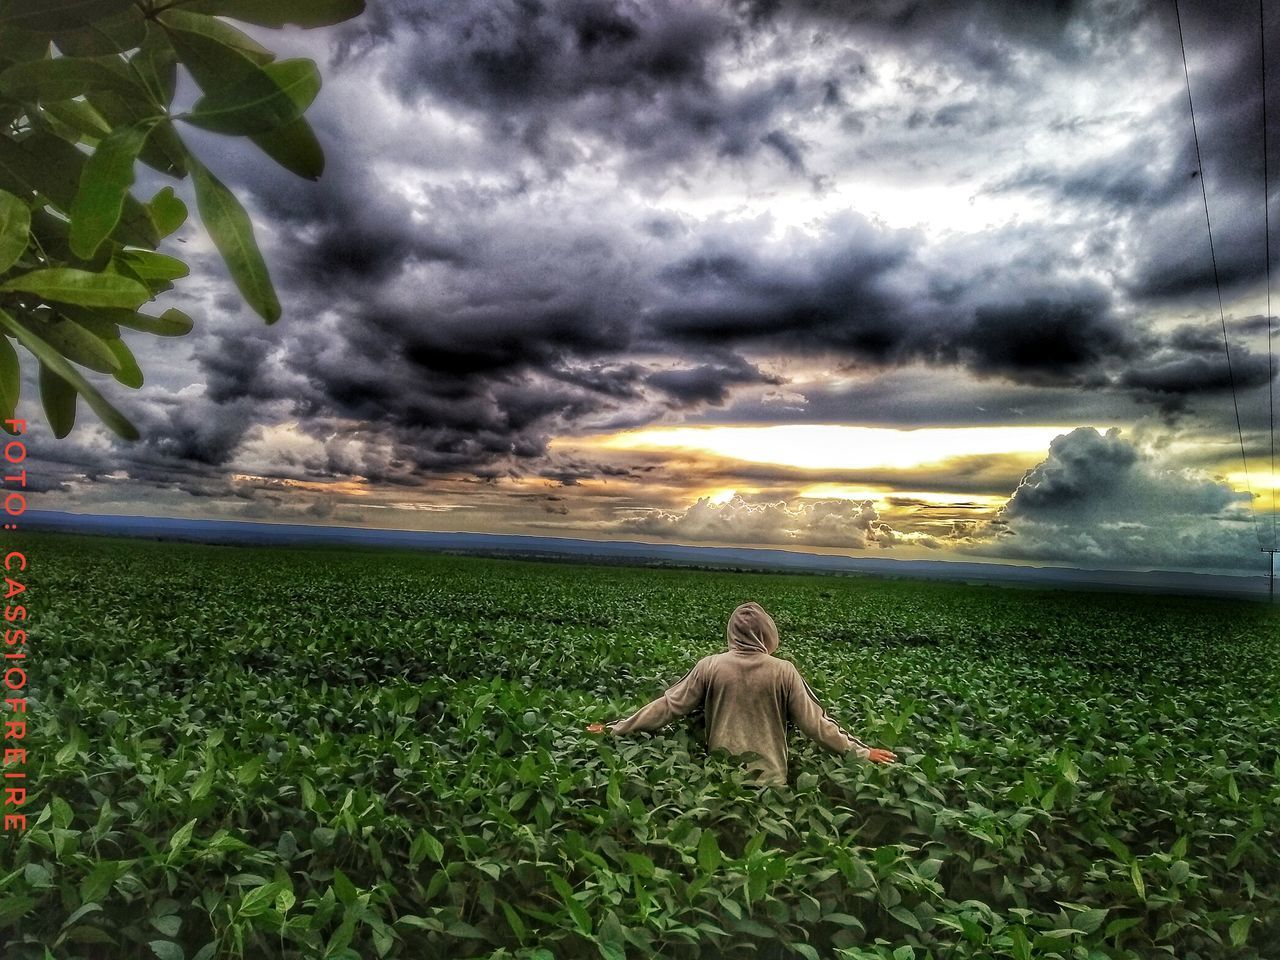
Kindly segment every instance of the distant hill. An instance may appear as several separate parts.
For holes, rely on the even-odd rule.
[[[28,511],[24,516],[25,528],[79,533],[227,544],[387,547],[485,555],[631,564],[913,577],[1046,587],[1217,595],[1266,600],[1268,588],[1267,578],[1159,571],[1119,571],[958,561],[904,560],[811,554],[779,549],[700,546],[511,535],[411,531],[316,525],[78,514],[53,511]]]

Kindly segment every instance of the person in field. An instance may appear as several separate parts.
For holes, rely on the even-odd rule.
[[[877,763],[893,763],[897,758],[890,750],[872,748],[843,730],[827,714],[793,663],[772,656],[780,641],[774,619],[757,603],[747,602],[734,609],[726,627],[727,651],[701,658],[690,671],[660,697],[624,719],[587,725],[588,732],[621,735],[639,731],[653,731],[701,706],[705,712],[708,748],[722,748],[733,754],[755,753],[759,758],[747,763],[759,784],[786,785],[788,769],[787,720],[828,750]]]

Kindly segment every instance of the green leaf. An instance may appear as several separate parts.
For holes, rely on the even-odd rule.
[[[163,916],[154,917],[150,920],[151,926],[162,934],[168,937],[177,937],[181,928],[181,918],[176,915],[171,914]]]
[[[365,0],[273,0],[269,4],[256,0],[196,0],[187,9],[213,15],[224,16],[250,23],[275,28],[291,25],[307,28],[333,25],[354,18],[365,10]]]
[[[325,160],[322,148],[306,118],[301,116],[283,127],[251,137],[252,142],[283,168],[305,179],[318,180],[324,171]]]
[[[1013,926],[1010,933],[1012,953],[1015,960],[1030,960],[1031,956],[1031,947],[1026,935],[1024,927],[1020,926]]]
[[[27,914],[36,903],[33,898],[25,896],[11,896],[0,899],[0,926],[8,926]]]
[[[17,27],[38,32],[54,32],[65,29],[82,27],[99,20],[125,13],[133,6],[133,0],[41,0],[37,3],[26,0],[10,0],[0,13],[0,25]]]
[[[62,211],[69,211],[77,193],[86,156],[71,144],[50,133],[36,132],[19,141],[0,136],[0,186],[26,200],[28,194],[40,194]],[[160,237],[143,207],[131,197],[126,197],[123,213],[115,238],[124,243],[153,248],[159,243]],[[61,223],[51,219],[50,226]],[[33,224],[37,218],[33,210]]]
[[[1092,908],[1079,912],[1071,921],[1072,926],[1087,933],[1092,933],[1098,929],[1106,919],[1108,908]]]
[[[903,905],[899,905],[890,909],[890,914],[900,922],[918,931],[922,930],[922,926],[916,916],[910,909]]]
[[[286,914],[296,905],[296,896],[292,890],[286,887],[280,890],[275,899],[275,909],[282,914]]]
[[[196,103],[191,112],[180,117],[192,124],[214,132],[232,135],[253,135],[280,129],[298,119],[315,98],[321,85],[319,72],[313,60],[295,59],[266,65],[260,68],[244,71],[230,83],[213,89]]]
[[[175,95],[177,75],[177,55],[162,26],[148,19],[145,29],[145,37],[137,53],[130,61],[133,69],[157,106],[168,107]]]
[[[168,858],[170,860],[184,849],[190,842],[192,838],[197,819],[193,818],[176,831],[170,839]]]
[[[146,23],[139,5],[135,3],[119,13],[100,19],[80,28],[54,31],[53,38],[60,51],[67,56],[80,57],[116,54],[133,50],[144,41]]]
[[[91,913],[101,912],[102,908],[100,904],[95,902],[86,902],[74,911],[62,924],[60,930],[65,931],[71,929],[82,919]],[[118,865],[115,861],[109,861],[114,870]]]
[[[1134,862],[1130,864],[1130,873],[1134,887],[1141,899],[1146,900],[1145,882],[1138,864]]]
[[[99,861],[81,883],[80,888],[80,898],[86,904],[95,903],[105,898],[114,883],[120,875],[120,867],[117,861]]]
[[[249,918],[261,915],[266,912],[277,895],[285,885],[281,882],[277,881],[253,888],[243,899],[237,911],[237,916]]]
[[[91,260],[100,245],[116,227],[122,212],[124,199],[134,181],[134,166],[145,139],[160,117],[118,129],[100,142],[84,166],[81,176],[79,189],[71,208],[70,244],[77,257]]]
[[[412,843],[410,851],[410,866],[416,866],[428,856],[437,863],[443,863],[444,848],[438,840],[424,830],[419,832]]]
[[[206,91],[224,86],[254,65],[261,66],[275,59],[274,53],[231,25],[215,18],[174,8],[161,13],[158,19],[182,62],[201,88]]]
[[[39,369],[39,386],[42,405],[47,419],[51,428],[58,439],[66,437],[74,426],[76,411],[77,393],[72,385],[41,362]]]
[[[705,873],[713,873],[719,866],[722,860],[722,855],[715,835],[709,830],[703,830],[699,839],[697,851],[697,861],[700,869]]]
[[[210,793],[215,776],[215,770],[213,766],[209,766],[197,777],[192,786],[190,793],[190,800],[194,802],[202,799]]]
[[[185,203],[177,197],[172,187],[164,187],[147,203],[147,210],[161,239],[170,235],[185,223],[188,213]]]
[[[1242,916],[1234,921],[1230,926],[1229,931],[1229,935],[1230,941],[1233,946],[1239,947],[1244,945],[1247,939],[1249,930],[1254,918],[1249,916]]]
[[[120,362],[106,340],[96,335],[84,326],[66,319],[59,318],[48,322],[31,318],[21,318],[20,321],[69,360],[98,372],[115,375],[121,371]]]
[[[7,191],[0,190],[0,273],[8,270],[24,253],[29,242],[30,224],[30,210],[22,200]]]
[[[265,263],[256,243],[249,217],[233,194],[195,158],[191,156],[190,164],[199,213],[206,228],[227,265],[233,280],[250,306],[270,324],[280,318],[281,309]]]
[[[177,944],[171,941],[157,941],[150,941],[148,944],[155,956],[161,960],[185,960],[185,955],[183,949]]]
[[[242,785],[246,785],[254,781],[257,777],[263,764],[263,757],[256,756],[251,758],[247,761],[237,770],[236,777],[237,782]]]
[[[106,341],[121,367],[114,375],[117,381],[123,385],[135,389],[140,389],[144,383],[144,376],[136,359],[129,347],[119,337]]]
[[[356,887],[339,868],[334,868],[333,885],[334,892],[340,902],[348,905],[355,902],[358,892]]]
[[[21,384],[21,371],[17,354],[7,335],[0,333],[0,423],[13,417],[20,396]]]
[[[145,281],[156,280],[169,281],[189,276],[189,266],[184,262],[176,258],[150,251],[138,250],[125,250],[115,259],[128,265],[134,275]]]
[[[131,97],[141,97],[146,93],[127,72],[121,70],[119,57],[62,57],[17,63],[0,72],[0,96],[25,102],[46,104],[74,99],[95,90],[115,90]]]
[[[34,294],[46,300],[91,307],[118,307],[135,309],[150,297],[149,291],[140,283],[117,274],[105,272],[96,273],[73,268],[58,267],[30,271],[13,276],[0,285],[1,291],[16,291]]]
[[[1139,917],[1131,917],[1127,918],[1118,918],[1111,921],[1107,926],[1104,932],[1104,937],[1109,939],[1122,933],[1134,927],[1143,922],[1143,918]]]
[[[131,312],[127,315],[121,315],[115,322],[130,329],[154,334],[158,337],[186,337],[195,325],[189,316],[173,306],[158,316],[151,316]]]
[[[584,935],[590,937],[592,929],[592,920],[581,903],[573,894],[572,888],[564,878],[554,871],[548,871],[548,878],[569,911],[577,926]]]
[[[101,114],[86,101],[80,100],[67,100],[46,104],[41,108],[46,116],[54,119],[73,131],[75,137],[95,141],[100,140],[112,133],[112,127]]]

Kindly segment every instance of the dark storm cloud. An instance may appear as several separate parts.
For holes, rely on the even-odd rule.
[[[1240,558],[1258,549],[1247,505],[1248,496],[1222,483],[1161,462],[1113,429],[1104,434],[1090,428],[1081,428],[1055,438],[1045,460],[1026,473],[1016,491],[992,522],[959,525],[955,532],[964,550],[1028,560],[1058,559],[1085,564],[1117,564],[1237,568],[1244,565]]]
[[[1253,4],[1184,3],[1180,5],[1199,145],[1198,161],[1174,12],[1168,4],[1154,5],[1144,21],[1153,27],[1151,46],[1145,52],[1169,80],[1157,108],[1131,140],[1100,156],[1080,161],[1068,156],[1031,163],[990,189],[1041,192],[1059,202],[1113,216],[1130,216],[1134,240],[1132,263],[1125,266],[1128,292],[1140,299],[1202,298],[1214,288],[1214,259],[1210,254],[1200,171],[1201,162],[1213,234],[1217,279],[1228,293],[1247,289],[1264,275],[1262,102],[1258,10]],[[1280,77],[1280,8],[1265,4],[1268,75]],[[1268,156],[1280,156],[1280,123],[1268,125]],[[1275,91],[1269,91],[1270,111],[1275,111]]]
[[[435,4],[372,1],[366,16],[342,28],[313,117],[329,161],[319,184],[275,171],[252,149],[192,131],[190,139],[252,206],[287,316],[273,328],[226,303],[191,340],[200,391],[171,389],[125,405],[148,439],[131,448],[84,445],[76,455],[98,473],[123,462],[130,475],[211,495],[246,489],[218,481],[268,428],[295,430],[297,445],[274,441],[272,468],[317,480],[351,476],[403,487],[433,474],[536,475],[560,481],[652,476],[656,466],[549,457],[550,437],[685,419],[837,422],[895,425],[1043,422],[1106,423],[1141,413],[1145,402],[1192,415],[1200,398],[1221,399],[1223,371],[1208,340],[1153,323],[1148,300],[1207,291],[1185,135],[1169,124],[1141,133],[1133,103],[1110,104],[1105,118],[1045,92],[1101,71],[1143,72],[1171,26],[1141,3],[649,3],[596,0]],[[1221,220],[1225,280],[1248,278],[1249,166],[1225,167],[1233,132],[1247,134],[1247,66],[1232,62],[1204,87],[1206,168]],[[897,227],[861,207],[882,183],[909,190],[932,182],[984,197],[1023,197],[1045,203],[1000,225],[941,218],[947,229]],[[869,472],[861,480],[974,493],[1012,489],[1008,465],[964,464],[947,473]],[[1200,10],[1189,28],[1225,64],[1236,35]],[[847,174],[847,189],[803,226],[780,216],[791,197],[829,199]],[[1232,349],[1244,387],[1266,384],[1256,344]],[[1080,137],[1078,152],[1027,145],[1045,130]],[[327,42],[310,33],[265,36],[271,46]],[[221,276],[216,259],[192,257],[202,276]],[[1090,142],[1095,131],[1126,133],[1107,146]],[[1177,118],[1176,85],[1164,113]],[[1167,80],[1178,62],[1153,71]]]
[[[737,357],[728,357],[724,362],[703,364],[696,367],[661,370],[646,377],[645,382],[670,397],[675,406],[682,407],[705,405],[720,406],[726,401],[730,387],[741,384],[764,383],[778,385],[783,382],[781,378],[763,373],[759,368]]]
[[[710,61],[725,45],[740,41],[742,25],[726,7],[675,2],[597,2],[590,0],[558,4],[519,2],[422,5],[400,0],[372,4],[367,22],[348,26],[339,48],[339,62],[358,60],[385,43],[396,49],[385,79],[405,102],[442,101],[482,119],[495,137],[519,146],[551,169],[573,162],[578,149],[569,141],[575,131],[588,131],[621,146],[640,160],[682,160],[711,147],[716,156],[734,158],[769,150],[792,170],[803,170],[803,155],[795,139],[771,123],[775,113],[786,106],[805,107],[821,104],[827,89],[818,81],[801,83],[794,71],[736,89],[720,82]]]

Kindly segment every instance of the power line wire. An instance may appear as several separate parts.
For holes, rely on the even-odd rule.
[[[1204,206],[1214,280],[1219,304],[1223,339],[1236,423],[1252,519],[1260,547],[1264,546],[1251,487],[1239,410],[1237,393],[1231,361],[1222,295],[1210,220],[1206,186],[1193,102],[1178,0],[1173,0],[1186,82],[1197,164]]]
[[[1277,545],[1276,489],[1277,483],[1275,451],[1274,386],[1272,338],[1271,265],[1269,215],[1269,189],[1266,76],[1265,31],[1264,2],[1259,0],[1260,54],[1262,102],[1262,133],[1264,192],[1264,220],[1266,275],[1266,308],[1268,363],[1268,401],[1270,444],[1270,474],[1273,538],[1273,547]]]

